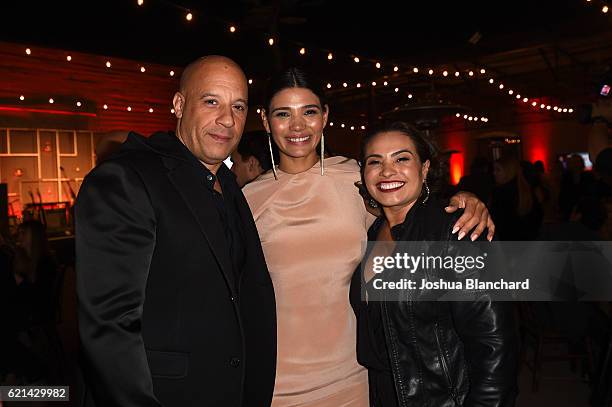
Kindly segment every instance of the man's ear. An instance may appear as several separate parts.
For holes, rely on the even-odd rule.
[[[258,160],[253,156],[250,156],[247,161],[247,167],[249,171],[249,172],[253,172],[257,170],[260,165]]]
[[[260,116],[264,127],[267,133],[271,133],[270,126],[266,115],[266,111],[265,109],[261,109],[261,111]]]
[[[180,92],[176,92],[173,98],[173,106],[176,118],[181,118],[182,116],[185,102],[185,98],[184,97]]]

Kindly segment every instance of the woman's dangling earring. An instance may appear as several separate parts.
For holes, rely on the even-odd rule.
[[[426,180],[424,180],[424,186],[426,195],[422,201],[423,205],[424,204],[426,203],[428,199],[430,194],[430,190]]]
[[[324,135],[322,132],[321,138],[320,155],[321,153],[320,162],[321,172],[321,176],[325,175],[324,174]]]
[[[269,133],[267,133],[268,137],[268,141],[270,154],[271,158],[272,166],[272,170],[276,181],[278,179],[274,157],[272,145],[271,134]]]
[[[373,198],[369,198],[367,201],[368,205],[373,208],[378,208],[379,205],[378,204]]]

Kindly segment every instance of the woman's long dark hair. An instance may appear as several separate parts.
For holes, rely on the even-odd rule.
[[[291,67],[277,74],[271,78],[268,84],[265,99],[264,107],[266,111],[266,114],[269,114],[270,106],[272,98],[279,92],[285,89],[292,88],[302,88],[307,89],[314,93],[319,98],[322,109],[326,110],[327,99],[321,82],[309,73],[297,67]]]
[[[385,124],[375,128],[368,133],[362,140],[360,154],[361,180],[367,192],[367,187],[364,180],[365,158],[365,152],[370,142],[379,134],[395,131],[405,135],[412,140],[416,148],[417,154],[422,164],[429,159],[430,164],[426,180],[431,192],[434,193],[439,190],[442,173],[439,163],[438,156],[438,149],[435,144],[413,125],[405,122],[398,121],[389,124]]]

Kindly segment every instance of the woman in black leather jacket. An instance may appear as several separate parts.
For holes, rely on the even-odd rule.
[[[479,294],[478,300],[458,302],[423,301],[432,292],[416,290],[415,297],[398,301],[361,301],[362,282],[371,281],[369,276],[358,271],[352,279],[351,302],[358,318],[358,361],[369,370],[371,405],[387,407],[513,406],[517,392],[517,345],[511,303],[493,303],[487,294]],[[448,241],[457,239],[451,228],[459,214],[446,214],[442,209],[444,205],[434,196],[429,187],[436,176],[435,149],[416,129],[404,123],[394,123],[367,136],[363,144],[361,161],[363,181],[371,198],[370,204],[381,208],[383,215],[369,228],[368,241]]]

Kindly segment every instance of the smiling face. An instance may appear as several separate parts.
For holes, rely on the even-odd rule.
[[[429,160],[422,163],[412,138],[400,131],[390,131],[377,134],[369,141],[364,150],[364,182],[369,193],[383,208],[393,208],[408,211],[420,196],[429,168]]]
[[[276,93],[271,100],[268,112],[262,112],[262,118],[265,128],[272,136],[279,149],[281,164],[283,160],[302,159],[315,163],[317,159],[316,147],[320,141],[328,116],[327,106],[321,106],[320,98],[310,90],[303,88],[286,88]]]
[[[192,153],[212,171],[214,172],[235,148],[239,141],[245,124],[247,113],[247,82],[243,73],[237,65],[227,58],[217,57],[210,57],[187,69],[181,82],[181,91],[176,93],[173,100],[175,114],[178,119],[176,133],[178,137]]]

